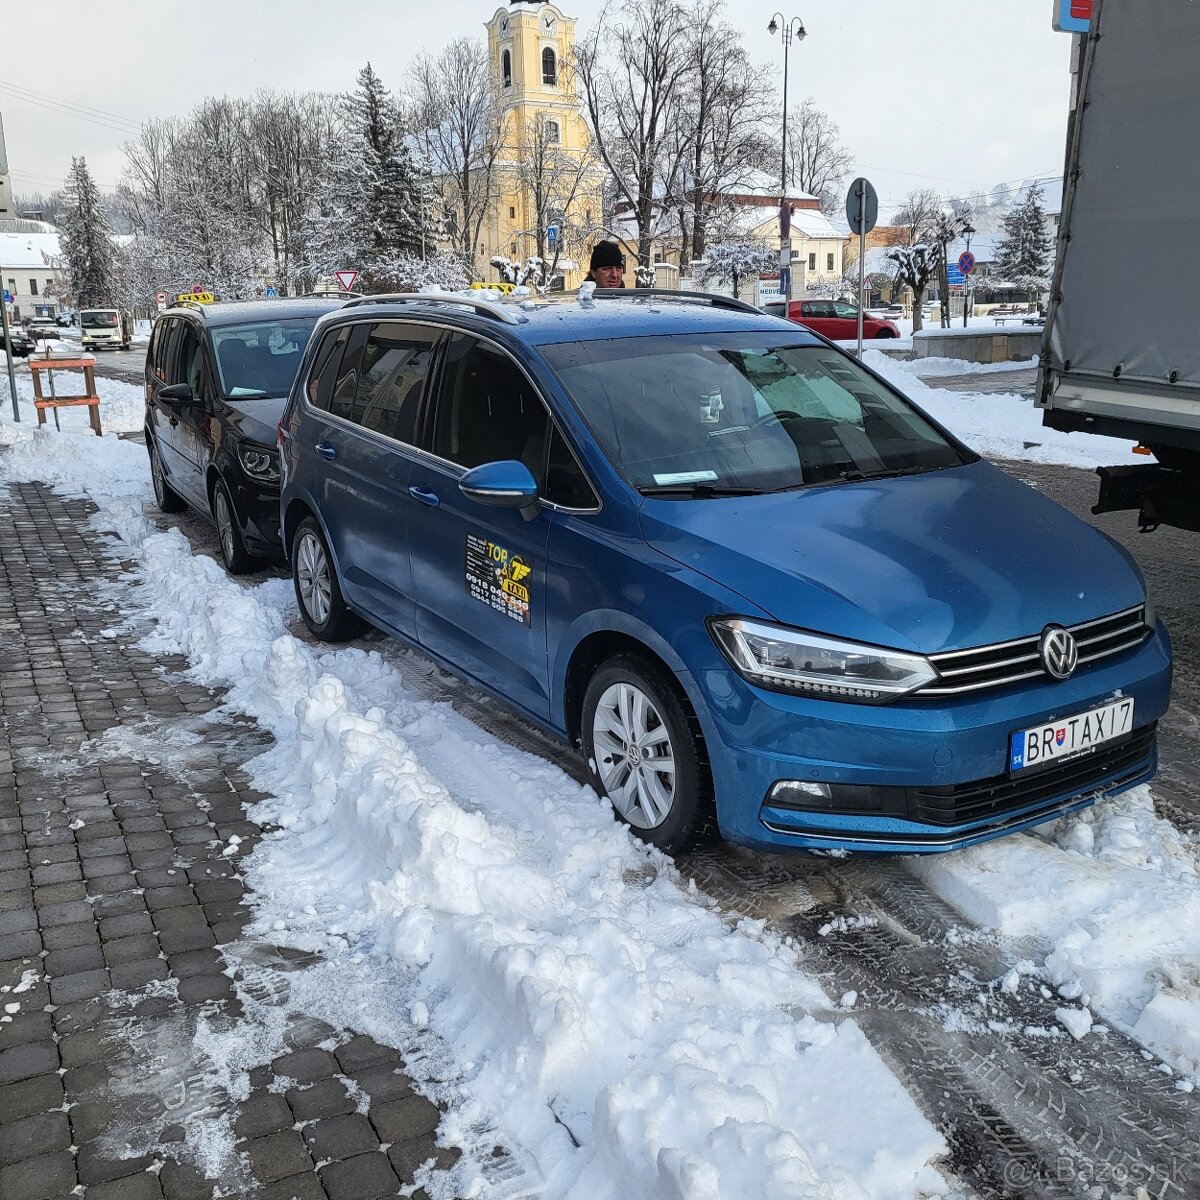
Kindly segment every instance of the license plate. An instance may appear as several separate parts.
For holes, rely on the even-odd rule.
[[[1081,714],[1013,733],[1010,744],[1010,769],[1015,772],[1088,753],[1100,746],[1129,734],[1133,729],[1134,701],[1130,697]]]

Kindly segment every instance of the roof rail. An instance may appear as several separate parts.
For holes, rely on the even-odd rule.
[[[461,305],[472,308],[477,312],[513,325],[527,322],[527,318],[514,313],[511,308],[492,301],[467,297],[457,293],[421,292],[417,293],[399,293],[364,296],[348,301],[343,308],[382,303],[445,303]]]
[[[723,308],[751,313],[762,317],[762,311],[745,301],[733,297],[704,292],[657,288],[611,289],[597,289],[593,292],[593,298],[638,299],[645,297],[652,297],[688,303],[706,303],[715,308]]]

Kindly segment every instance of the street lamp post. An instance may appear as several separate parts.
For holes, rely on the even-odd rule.
[[[785,54],[784,76],[781,168],[780,217],[780,251],[781,289],[785,306],[792,296],[793,286],[791,266],[790,216],[787,210],[788,182],[787,159],[788,96],[788,73],[790,45],[793,37],[799,42],[807,36],[802,20],[798,17],[787,19],[779,12],[775,12],[767,29],[770,35],[781,33]]]
[[[971,277],[973,272],[967,273],[964,283],[964,300],[963,327],[967,329],[968,321],[968,311],[970,299],[972,294]],[[961,227],[966,239],[966,249],[969,254],[971,236],[977,231],[968,221]]]

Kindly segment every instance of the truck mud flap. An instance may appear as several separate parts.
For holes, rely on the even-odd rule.
[[[1188,472],[1173,470],[1154,463],[1135,466],[1103,467],[1096,469],[1100,480],[1099,500],[1092,510],[1095,515],[1120,511],[1138,511],[1141,532],[1151,532],[1164,525],[1200,532],[1200,489],[1194,476]]]

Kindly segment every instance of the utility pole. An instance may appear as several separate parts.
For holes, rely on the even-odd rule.
[[[7,292],[0,285],[0,326],[3,336],[3,349],[5,354],[12,407],[14,420],[19,423],[20,419],[9,325]],[[2,115],[0,115],[0,219],[6,219],[13,214],[11,198],[11,188],[3,128]]]

